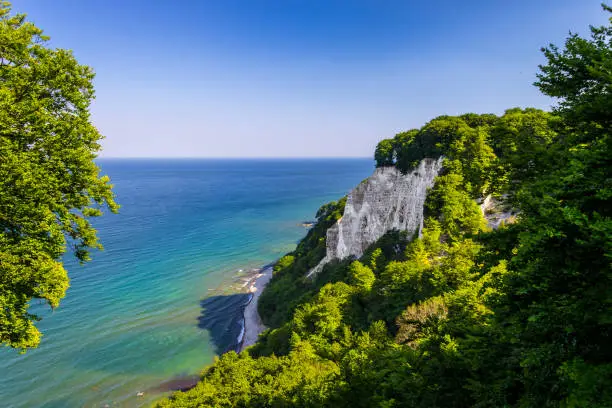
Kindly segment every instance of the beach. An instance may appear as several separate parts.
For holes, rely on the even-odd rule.
[[[272,277],[273,270],[272,266],[267,266],[251,279],[249,284],[248,293],[252,294],[251,298],[244,311],[244,331],[239,349],[240,352],[247,347],[253,345],[257,340],[260,333],[264,331],[266,327],[263,324],[257,310],[257,306],[259,297]]]

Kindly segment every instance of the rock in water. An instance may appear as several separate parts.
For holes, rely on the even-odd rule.
[[[307,274],[311,276],[321,271],[324,265],[330,261],[337,259],[342,260],[349,256],[360,257],[369,246],[380,238],[388,231],[395,229],[413,234],[422,228],[423,218],[423,208],[428,188],[433,186],[435,178],[441,169],[443,158],[422,160],[416,169],[406,174],[402,174],[396,167],[378,167],[373,174],[350,192],[347,199],[343,217],[334,225],[327,230],[326,249],[326,255],[317,266]]]

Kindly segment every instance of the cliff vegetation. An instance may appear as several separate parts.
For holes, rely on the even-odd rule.
[[[510,109],[501,116],[472,114],[437,117],[418,130],[407,131],[380,142],[374,155],[378,166],[396,166],[406,173],[423,159],[444,156],[443,169],[426,199],[426,217],[421,236],[410,240],[399,231],[389,231],[360,258],[328,263],[312,281],[303,276],[325,256],[325,230],[342,215],[343,201],[321,207],[316,225],[296,249],[276,263],[273,279],[261,297],[260,314],[270,329],[262,335],[258,344],[239,354],[228,352],[202,372],[202,381],[193,389],[161,402],[161,407],[612,407],[612,265],[612,141],[610,134],[612,119],[612,27],[593,28],[589,39],[571,35],[561,49],[553,45],[543,49],[547,64],[540,67],[537,85],[542,92],[559,100],[552,113],[534,109]],[[514,220],[489,229],[478,203],[490,194],[517,212]]]

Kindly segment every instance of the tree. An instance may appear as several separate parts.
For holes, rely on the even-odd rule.
[[[607,133],[612,125],[612,25],[599,27],[591,27],[591,39],[581,38],[576,34],[572,34],[567,38],[563,51],[553,44],[541,49],[549,63],[539,66],[541,71],[537,76],[539,81],[534,84],[545,94],[559,99],[557,110],[564,118],[567,124],[577,127],[591,125],[591,131],[597,128]],[[605,11],[612,12],[612,8],[602,4]]]
[[[537,159],[546,163],[545,172],[523,180],[516,194],[518,206],[521,212],[517,238],[508,263],[508,271],[498,287],[505,292],[492,306],[501,335],[495,336],[505,341],[500,348],[506,355],[510,344],[520,361],[512,361],[508,372],[516,371],[511,380],[504,379],[503,383],[512,385],[511,394],[520,406],[577,406],[599,407],[610,406],[612,379],[612,351],[609,346],[612,339],[612,320],[610,314],[612,275],[612,152],[610,115],[612,51],[612,27],[591,28],[591,40],[570,35],[562,51],[553,45],[543,50],[548,63],[540,67],[538,87],[546,94],[561,98],[555,111],[561,119],[560,134]]]
[[[376,167],[393,166],[394,162],[394,145],[392,139],[385,139],[379,142],[375,150],[375,155]]]
[[[358,261],[354,261],[349,268],[350,280],[352,284],[365,291],[370,291],[375,280],[375,276],[371,269]]]
[[[102,136],[90,121],[89,107],[94,95],[92,81],[94,74],[91,68],[79,64],[69,50],[47,48],[48,37],[21,14],[12,14],[8,2],[0,2],[0,343],[23,350],[39,345],[40,334],[34,324],[40,318],[27,312],[32,298],[44,299],[52,308],[58,306],[69,285],[69,279],[60,259],[69,246],[81,262],[89,260],[88,248],[101,248],[95,231],[88,218],[102,215],[103,208],[114,212],[118,210],[108,177],[99,175],[100,170],[94,163]]]

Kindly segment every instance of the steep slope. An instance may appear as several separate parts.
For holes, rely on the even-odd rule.
[[[347,198],[343,217],[327,231],[326,248],[326,255],[317,266],[310,271],[308,276],[316,275],[330,260],[343,260],[350,256],[361,257],[366,249],[390,230],[407,231],[411,236],[423,226],[423,205],[425,201],[427,190],[431,188],[441,168],[442,158],[438,159],[425,159],[412,171],[404,174],[394,166],[378,167],[371,176],[350,192]]]

